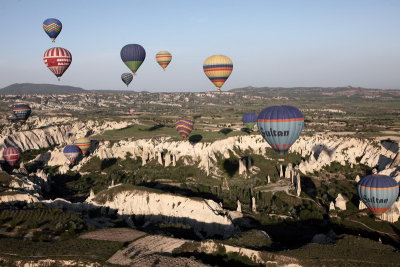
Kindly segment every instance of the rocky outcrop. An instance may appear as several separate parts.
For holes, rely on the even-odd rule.
[[[81,121],[73,122],[69,124],[50,126],[23,131],[19,131],[15,132],[8,127],[8,132],[4,130],[0,138],[0,155],[2,155],[2,151],[5,147],[12,146],[17,147],[22,151],[44,148],[55,145],[64,145],[68,143],[72,143],[76,138],[98,134],[106,130],[125,128],[131,123],[125,122],[117,122],[109,121],[103,122],[90,120],[85,122]]]
[[[339,193],[338,196],[335,201],[335,208],[338,209],[342,210],[346,210],[347,208],[346,203],[347,205],[348,200],[343,197],[342,194]]]
[[[211,200],[206,200],[194,199],[186,197],[159,192],[152,192],[134,188],[124,189],[124,186],[115,186],[114,188],[101,192],[94,198],[88,202],[88,204],[105,207],[114,210],[120,215],[128,215],[133,216],[137,219],[143,218],[148,222],[156,222],[179,223],[189,225],[198,231],[204,232],[207,236],[222,235],[225,237],[230,236],[234,230],[233,222],[219,204]]]
[[[380,218],[382,220],[389,221],[387,222],[393,223],[398,221],[400,217],[400,200],[397,200],[391,207],[391,208],[381,215]]]
[[[1,194],[0,197],[0,203],[11,204],[11,205],[15,203],[21,202],[30,203],[38,202],[39,200],[38,198],[28,193],[24,193],[12,191],[8,192],[6,192]]]
[[[201,142],[193,145],[188,142],[180,141],[176,142],[172,141],[167,137],[155,139],[127,140],[123,140],[113,144],[107,141],[100,143],[98,148],[93,154],[101,159],[108,158],[125,158],[128,152],[135,158],[141,157],[144,165],[150,160],[157,160],[160,164],[160,151],[167,151],[171,157],[178,161],[183,158],[187,164],[193,164],[193,162],[198,162],[198,166],[204,170],[209,174],[218,174],[215,163],[219,154],[226,159],[230,158],[232,153],[238,159],[242,158],[237,152],[249,150],[254,154],[265,155],[265,151],[268,146],[261,136],[238,136],[215,141],[212,143]],[[346,163],[353,164],[361,163],[371,167],[378,166],[382,169],[393,161],[395,153],[377,143],[355,138],[333,137],[323,137],[318,135],[313,137],[302,137],[292,146],[291,151],[299,153],[308,160],[301,162],[298,167],[299,171],[306,173],[317,171],[335,161],[345,165]],[[288,166],[285,173],[280,169],[280,177],[289,176],[293,177],[293,166]],[[241,173],[244,173],[246,162],[242,162]]]
[[[255,213],[257,212],[256,201],[255,197],[252,197],[251,200],[251,204],[252,212]]]
[[[300,196],[301,192],[301,177],[299,173],[297,173],[296,178],[296,192],[297,196]]]

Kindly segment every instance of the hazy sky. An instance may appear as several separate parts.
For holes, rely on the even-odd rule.
[[[45,66],[42,59],[45,50],[54,46],[64,47],[72,53],[73,61],[59,83],[90,89],[126,89],[120,78],[121,73],[129,71],[120,58],[120,51],[123,46],[130,43],[140,44],[146,49],[147,57],[130,86],[130,90],[167,91],[208,91],[216,89],[205,75],[202,68],[203,61],[209,56],[216,54],[228,55],[234,63],[233,73],[224,85],[223,90],[247,86],[359,86],[373,88],[400,88],[400,1],[394,0],[309,0],[277,1],[223,0],[159,0],[125,0],[71,0],[67,1],[27,0],[0,0],[0,87],[22,82],[45,83],[58,83],[56,78]],[[42,29],[42,22],[49,17],[58,18],[63,24],[63,29],[54,45]],[[165,73],[155,61],[155,54],[161,50],[167,50],[174,56]]]

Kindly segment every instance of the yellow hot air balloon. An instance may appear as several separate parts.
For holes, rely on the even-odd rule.
[[[230,58],[226,56],[222,55],[214,55],[209,57],[204,61],[203,65],[203,69],[206,75],[214,84],[218,89],[220,92],[220,89],[228,78],[232,72],[233,68],[233,64]]]
[[[167,51],[161,51],[156,54],[156,60],[157,62],[163,69],[165,72],[165,68],[168,66],[172,59],[172,55]]]
[[[87,155],[86,154],[91,145],[91,143],[90,139],[83,137],[84,138],[79,138],[75,140],[75,145],[81,149],[83,155]]]

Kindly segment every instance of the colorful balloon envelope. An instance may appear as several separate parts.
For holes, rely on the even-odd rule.
[[[64,148],[63,152],[65,156],[70,162],[71,164],[75,164],[75,163],[81,152],[80,148],[78,146],[74,145],[68,145]]]
[[[79,139],[75,140],[75,144],[81,151],[83,155],[86,155],[88,151],[91,146],[91,142],[89,138],[82,137],[84,138],[77,138]]]
[[[211,81],[218,89],[220,92],[220,89],[231,74],[233,69],[233,64],[230,58],[226,56],[222,55],[215,55],[209,57],[204,61],[203,65],[203,69],[206,75]]]
[[[247,128],[249,129],[253,129],[254,126],[257,122],[257,114],[253,113],[247,113],[243,115],[242,121]]]
[[[55,40],[60,33],[62,29],[62,24],[58,19],[52,18],[47,18],[43,23],[43,28],[47,35],[51,38],[52,42],[55,42]]]
[[[172,55],[167,51],[161,51],[156,54],[156,59],[157,63],[163,68],[164,72],[166,68],[170,63],[172,59]]]
[[[59,47],[55,47],[49,49],[45,51],[44,56],[44,62],[49,69],[54,73],[56,77],[60,80],[60,78],[70,65],[72,61],[72,56],[70,52],[66,49]]]
[[[3,157],[6,162],[12,167],[16,164],[20,157],[20,152],[18,148],[12,147],[8,147],[3,150]]]
[[[368,175],[362,178],[358,184],[358,194],[360,198],[372,213],[377,216],[381,215],[391,207],[396,200],[399,194],[399,185],[392,177],[384,175],[372,174],[374,175]]]
[[[123,73],[121,76],[122,81],[126,84],[127,88],[128,86],[131,82],[133,79],[133,75],[130,73]]]
[[[193,125],[194,125],[193,121],[192,121],[188,119],[181,119],[175,123],[176,127],[176,128],[178,132],[184,140],[189,136],[193,129]]]
[[[267,142],[274,150],[280,154],[287,152],[288,150],[297,139],[302,131],[304,124],[304,117],[300,110],[295,107],[291,106],[272,106],[265,109],[260,112],[257,118],[257,124],[260,132],[263,137]]]
[[[132,116],[136,114],[136,109],[132,109],[134,108],[130,109],[129,111]]]
[[[18,104],[13,107],[13,111],[16,118],[21,124],[25,123],[26,121],[29,117],[31,113],[31,109],[29,105],[25,104]]]
[[[122,60],[125,64],[132,72],[134,75],[144,61],[146,56],[146,54],[145,50],[141,45],[137,44],[129,44],[124,46],[121,50],[120,55]]]

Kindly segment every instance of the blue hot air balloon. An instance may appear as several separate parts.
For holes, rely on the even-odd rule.
[[[25,104],[18,104],[13,107],[13,111],[18,121],[22,124],[24,124],[29,117],[31,113],[31,109],[29,105]]]
[[[374,215],[379,216],[389,209],[396,200],[399,194],[399,185],[391,176],[372,174],[374,175],[368,175],[362,178],[358,184],[358,194],[360,198],[368,208]]]
[[[242,121],[247,128],[249,129],[253,129],[254,126],[257,122],[257,114],[253,113],[247,113],[243,115]]]
[[[146,55],[145,49],[140,45],[138,44],[129,44],[124,46],[121,50],[120,55],[122,60],[126,65],[132,72],[134,75],[145,59]]]
[[[280,154],[285,153],[298,138],[303,128],[304,124],[304,117],[300,110],[295,107],[291,106],[272,106],[267,108],[266,108],[259,113],[257,120],[257,124],[261,134],[263,137],[274,150]]]
[[[52,18],[47,18],[43,23],[43,28],[47,35],[51,38],[52,42],[55,42],[55,40],[61,31],[62,29],[62,24],[58,19]]]
[[[75,145],[68,145],[64,148],[63,152],[66,157],[70,162],[71,164],[75,164],[76,160],[80,154],[81,152],[81,151],[79,147]]]

